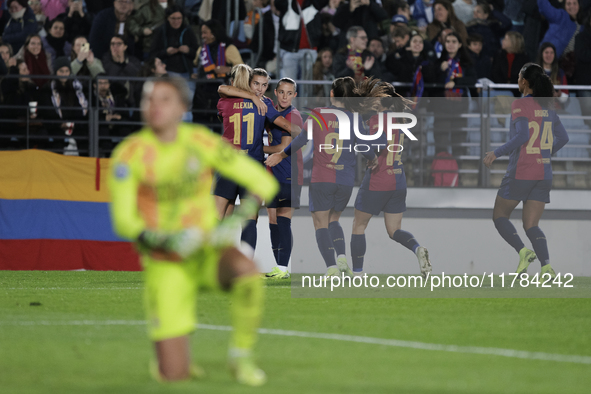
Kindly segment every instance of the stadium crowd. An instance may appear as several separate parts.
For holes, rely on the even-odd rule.
[[[116,126],[117,121],[139,119],[137,112],[116,111],[111,108],[138,107],[143,82],[125,78],[172,74],[185,77],[193,94],[193,110],[215,110],[218,99],[217,86],[228,81],[230,67],[243,63],[266,69],[273,77],[327,81],[348,75],[359,81],[370,76],[391,82],[405,82],[408,86],[397,88],[402,95],[417,100],[424,96],[454,98],[480,94],[476,89],[467,89],[483,77],[497,83],[517,83],[518,72],[525,63],[533,61],[541,65],[555,84],[591,85],[591,76],[587,71],[591,63],[591,0],[349,0],[239,0],[237,11],[233,0],[0,0],[0,106],[0,116],[5,119],[23,119],[28,103],[38,103],[40,110],[31,110],[31,118],[53,119],[56,123],[44,128],[43,133],[50,136],[71,128],[70,122],[84,118],[88,101],[104,107],[99,119],[115,124],[101,127],[101,135],[124,136],[133,128]],[[92,85],[72,79],[44,80],[43,75],[95,77]],[[328,96],[330,85],[318,83],[303,95]],[[184,119],[204,122],[212,121],[212,115],[194,113]],[[3,124],[3,133],[14,133],[23,126],[17,122]],[[591,91],[577,90],[578,97],[591,97]],[[569,92],[561,89],[556,96],[567,96]],[[15,74],[21,78],[5,78],[6,74]],[[51,110],[41,108],[42,104],[50,105]],[[432,83],[439,84],[440,88],[430,88]]]

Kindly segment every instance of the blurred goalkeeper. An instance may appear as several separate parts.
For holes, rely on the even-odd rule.
[[[189,350],[189,335],[196,328],[197,289],[221,289],[230,292],[233,330],[229,352],[229,367],[239,383],[255,386],[264,384],[266,377],[253,361],[252,351],[262,312],[263,290],[256,265],[234,247],[241,221],[255,214],[259,206],[257,199],[271,200],[278,190],[278,183],[260,164],[240,153],[204,126],[180,123],[183,115],[188,109],[191,98],[185,81],[179,78],[164,77],[146,82],[141,105],[146,127],[129,137],[117,147],[112,157],[109,184],[112,196],[111,211],[115,229],[119,235],[136,243],[141,255],[145,281],[144,297],[149,335],[155,345],[157,365],[153,365],[152,372],[158,380],[173,381],[197,377],[204,372],[191,364]],[[252,196],[243,200],[233,216],[219,221],[211,188],[213,170],[247,189]]]

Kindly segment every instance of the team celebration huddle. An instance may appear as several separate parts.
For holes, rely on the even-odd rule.
[[[254,386],[265,384],[266,375],[255,363],[253,352],[264,303],[264,281],[289,280],[292,248],[299,240],[292,236],[291,223],[295,210],[300,208],[300,199],[304,182],[302,150],[312,139],[313,161],[309,190],[309,203],[319,254],[326,266],[326,276],[363,275],[366,246],[365,232],[372,217],[383,212],[387,237],[416,254],[419,272],[426,277],[432,270],[430,253],[413,234],[401,228],[407,193],[406,178],[401,158],[402,150],[375,149],[359,152],[366,160],[366,168],[354,204],[353,232],[347,238],[339,221],[352,196],[357,160],[355,146],[360,134],[375,137],[371,146],[405,146],[409,140],[399,128],[382,134],[388,112],[411,113],[413,103],[401,97],[391,84],[375,78],[356,80],[348,76],[335,79],[331,85],[329,106],[309,110],[311,114],[322,114],[322,121],[301,115],[292,103],[299,89],[294,79],[282,78],[274,86],[277,103],[265,96],[271,79],[265,70],[240,64],[230,70],[230,85],[219,86],[218,116],[223,123],[223,136],[218,136],[204,126],[180,122],[192,99],[186,81],[179,77],[154,78],[144,85],[141,106],[145,127],[122,142],[112,154],[110,177],[112,216],[117,234],[136,243],[144,269],[146,318],[156,354],[151,373],[158,381],[171,381],[202,377],[204,371],[190,361],[188,336],[196,327],[197,293],[202,289],[218,289],[229,293],[233,329],[229,351],[229,367],[238,383]],[[503,155],[511,158],[494,206],[494,225],[501,236],[519,254],[517,273],[524,273],[537,257],[543,273],[553,276],[546,239],[538,224],[549,197],[552,176],[551,155],[568,143],[568,135],[552,107],[553,85],[540,66],[528,62],[519,73],[519,90],[523,97],[512,102],[509,141],[483,158],[486,167]],[[267,210],[271,243],[276,265],[270,272],[260,273],[253,259],[257,241],[257,219],[262,206]],[[509,219],[512,211],[523,201],[523,225],[534,250],[526,248]],[[343,121],[343,113],[356,131],[349,139],[341,140],[339,126]],[[403,250],[392,244],[392,255]],[[346,241],[350,238],[350,256],[346,252]]]

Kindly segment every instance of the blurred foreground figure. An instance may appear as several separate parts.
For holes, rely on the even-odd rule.
[[[117,147],[112,156],[109,184],[112,195],[111,211],[116,232],[122,237],[135,241],[140,252],[145,277],[145,304],[149,335],[155,345],[158,366],[153,365],[152,372],[156,379],[170,381],[200,377],[205,373],[190,362],[188,335],[196,328],[196,303],[199,289],[220,289],[230,292],[233,330],[229,354],[229,365],[238,382],[254,386],[263,385],[266,380],[265,373],[254,364],[252,352],[262,311],[263,289],[255,264],[234,247],[241,221],[259,207],[258,198],[272,199],[278,189],[277,183],[263,167],[225,142],[204,126],[181,123],[183,113],[188,110],[191,97],[185,81],[180,78],[163,77],[146,82],[142,98],[142,111],[146,126],[138,132],[131,135]],[[213,169],[255,194],[244,199],[234,215],[219,221],[213,197],[210,193]]]

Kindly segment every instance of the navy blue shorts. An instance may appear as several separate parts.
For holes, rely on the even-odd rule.
[[[522,201],[533,200],[547,203],[551,202],[549,197],[552,184],[552,180],[519,180],[508,177],[504,177],[498,192],[498,195],[506,199],[511,200]]]
[[[374,215],[379,215],[381,211],[392,214],[406,212],[406,202],[407,188],[403,189],[391,191],[371,191],[366,189],[360,188],[355,202],[355,208],[360,211]]]
[[[301,186],[297,185],[290,184],[284,183],[280,183],[280,190],[273,200],[267,204],[267,208],[276,208],[289,207],[299,209],[300,207],[300,202]]]
[[[228,199],[232,203],[236,201],[237,196],[240,196],[240,198],[244,198],[247,194],[246,189],[231,181],[223,177],[218,174],[217,173],[215,177],[216,183],[213,195]]]
[[[352,194],[353,186],[340,185],[335,183],[320,182],[318,183],[310,183],[309,194],[310,199],[309,206],[310,212],[321,211],[327,211],[332,209],[338,212],[342,212],[346,207]]]

